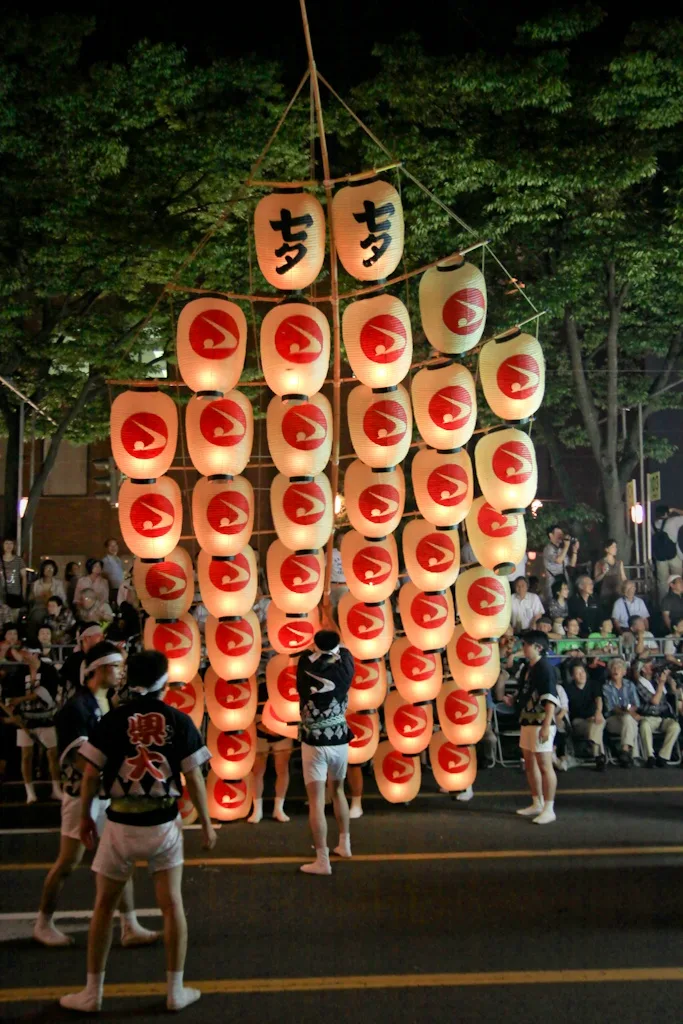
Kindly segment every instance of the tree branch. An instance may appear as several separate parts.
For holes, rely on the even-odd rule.
[[[627,284],[617,291],[615,266],[613,261],[609,261],[607,265],[607,291],[609,318],[606,341],[607,345],[607,411],[606,452],[610,461],[615,463],[617,456],[618,422],[618,337],[622,306],[627,293]]]
[[[572,371],[575,384],[578,405],[584,421],[593,453],[598,465],[602,467],[602,441],[599,424],[598,412],[588,385],[582,358],[581,345],[575,321],[569,307],[565,307],[563,330],[569,349]]]

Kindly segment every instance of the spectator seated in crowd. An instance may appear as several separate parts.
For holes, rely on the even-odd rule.
[[[679,575],[673,574],[668,579],[668,590],[665,596],[661,599],[660,608],[666,630],[670,632],[672,620],[683,616],[683,578]]]
[[[86,563],[86,575],[78,578],[75,588],[73,602],[77,607],[79,604],[80,596],[84,590],[90,589],[94,592],[96,600],[104,604],[108,604],[109,600],[109,587],[108,582],[103,574],[103,561],[99,559],[89,558]]]
[[[556,653],[561,656],[582,657],[584,653],[585,647],[581,640],[579,619],[575,617],[569,617],[563,622],[564,635],[564,639],[558,640],[555,644]]]
[[[76,602],[76,617],[80,623],[104,623],[111,622],[115,616],[109,602],[97,596],[97,592],[88,586],[80,589]]]
[[[76,625],[74,617],[62,598],[58,597],[51,597],[47,603],[47,614],[42,623],[50,628],[52,635],[52,642],[55,646],[72,644]]]
[[[538,621],[544,614],[543,605],[538,595],[530,592],[527,578],[522,576],[516,579],[513,584],[514,590],[511,600],[511,624],[515,633],[521,633],[530,629],[535,629]]]
[[[605,718],[603,714],[603,705],[602,686],[594,680],[589,680],[586,666],[583,662],[575,661],[571,666],[569,681],[566,685],[569,718],[572,735],[578,739],[588,741],[595,759],[596,768],[600,771],[605,769],[606,761],[603,738],[605,726]]]
[[[628,580],[623,583],[622,594],[614,603],[612,608],[611,617],[619,633],[629,629],[629,622],[632,616],[640,616],[645,622],[645,628],[649,630],[649,611],[643,599],[636,594],[636,581]]]
[[[621,637],[624,654],[630,659],[639,657],[648,652],[658,653],[659,646],[652,633],[645,628],[645,620],[639,616],[632,616],[629,621],[629,628]]]
[[[566,579],[563,577],[555,580],[552,585],[552,596],[548,606],[548,613],[552,620],[558,619],[563,620],[569,616],[568,601],[570,590],[569,584]]]
[[[637,746],[639,724],[640,720],[638,692],[634,683],[626,677],[626,662],[620,658],[615,658],[610,662],[607,672],[607,679],[603,688],[603,701],[605,712],[607,733],[619,737],[619,762],[622,767],[629,768],[633,766],[633,759]]]
[[[605,618],[602,622],[599,631],[589,634],[587,648],[590,653],[614,654],[618,653],[619,647],[618,638],[613,628],[613,623],[611,618]]]
[[[674,672],[683,669],[683,616],[672,619],[671,626],[671,630],[664,643],[664,655],[667,663]]]
[[[593,580],[587,575],[580,575],[576,581],[576,591],[569,600],[568,604],[570,617],[578,619],[580,626],[580,635],[587,638],[590,633],[598,631],[602,617],[602,613],[594,593],[594,587]]]
[[[657,670],[652,659],[634,661],[631,668],[631,677],[636,687],[640,702],[640,710],[639,735],[646,767],[668,767],[674,745],[680,733],[680,726],[667,699],[666,686],[669,673],[666,667]],[[653,734],[660,734],[664,739],[659,753],[655,758],[653,746]]]

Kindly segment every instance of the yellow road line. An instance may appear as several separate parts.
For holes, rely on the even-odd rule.
[[[511,985],[536,985],[665,982],[683,982],[683,967],[654,968],[592,969],[573,969],[549,971],[513,971],[400,975],[364,975],[333,977],[222,979],[188,982],[206,994],[255,994],[447,987],[481,987]],[[51,986],[53,987],[0,989],[0,1003],[25,1003],[39,1001],[52,1001],[73,990],[75,986]],[[128,983],[105,985],[105,998],[128,998],[161,997],[167,992],[164,982],[149,983]]]
[[[585,857],[618,857],[676,855],[683,855],[683,845],[650,845],[652,846],[537,849],[476,850],[362,854],[354,855],[352,859],[344,862],[348,864],[361,863],[440,861],[456,861]],[[304,856],[220,857],[208,857],[186,858],[185,867],[223,867],[292,865],[304,863],[312,858]],[[53,865],[49,862],[0,864],[0,872],[47,870]],[[136,865],[143,868],[146,863],[141,861]],[[333,861],[340,861],[333,856]]]

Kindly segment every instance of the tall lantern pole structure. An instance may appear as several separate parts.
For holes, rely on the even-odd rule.
[[[319,84],[319,79],[315,60],[305,0],[300,0],[300,7],[309,65],[310,79],[319,137],[326,198],[329,234],[330,286],[330,301],[332,308],[333,376],[333,439],[331,457],[331,489],[334,502],[338,489],[339,477],[341,415],[341,328],[338,277],[338,260],[335,242],[332,204],[333,188]],[[334,526],[327,545],[323,607],[326,616],[331,616],[331,575],[335,532]]]

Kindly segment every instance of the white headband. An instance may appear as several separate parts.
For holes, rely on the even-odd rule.
[[[123,658],[120,652],[111,652],[86,665],[84,669],[84,679],[88,678],[91,675],[100,667],[110,665],[122,663]]]
[[[168,681],[168,673],[164,673],[151,687],[135,686],[128,686],[130,691],[142,694],[148,694],[160,691]]]
[[[104,635],[101,626],[93,624],[89,626],[81,631],[79,634],[79,639],[84,637],[88,637],[98,635]]]

